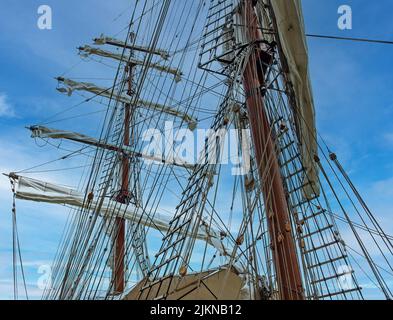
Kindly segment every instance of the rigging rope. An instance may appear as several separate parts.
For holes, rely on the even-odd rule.
[[[340,40],[357,42],[376,43],[380,44],[384,44],[393,45],[393,41],[381,40],[365,38],[344,37],[336,36],[323,35],[311,34],[306,34],[307,37],[314,38],[329,39],[336,40]]]
[[[18,262],[20,266],[25,294],[27,300],[29,299],[26,282],[24,268],[21,251],[18,232],[17,226],[16,209],[16,198],[15,185],[14,181],[10,176],[11,190],[13,195],[12,206],[12,222],[13,252],[13,270],[14,300],[18,300],[18,286],[19,288],[18,279]]]

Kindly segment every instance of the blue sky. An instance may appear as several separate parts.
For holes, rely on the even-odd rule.
[[[76,53],[76,47],[103,33],[110,35],[121,33],[130,14],[131,0],[102,1],[98,0],[41,1],[1,0],[0,16],[0,172],[7,172],[24,169],[58,157],[65,153],[50,146],[38,147],[23,127],[34,124],[80,101],[80,97],[69,98],[58,94],[53,77],[66,72],[69,77],[82,74],[105,78],[113,74],[113,70],[100,70],[94,66],[81,62]],[[338,155],[375,213],[380,216],[388,232],[393,234],[393,222],[391,213],[393,206],[393,92],[393,59],[393,46],[308,38],[311,77],[314,94],[319,132]],[[393,21],[391,17],[393,2],[389,0],[380,0],[376,3],[365,0],[302,0],[307,33],[393,40]],[[27,278],[31,296],[36,296],[40,293],[36,286],[39,265],[50,264],[67,217],[68,210],[51,206],[31,204],[19,201],[18,206],[18,225],[26,264]],[[12,241],[11,230],[11,197],[8,180],[0,176],[0,298],[12,298],[11,255]],[[53,12],[53,29],[45,31],[37,29],[37,7],[42,4],[51,5]],[[340,31],[337,26],[337,8],[343,4],[351,5],[353,12],[353,30]],[[39,176],[50,180],[54,180],[76,187],[75,175],[47,173]],[[82,119],[71,123],[74,130],[81,129],[86,133],[95,133],[95,128],[88,127]],[[82,112],[97,111],[97,105],[85,105]],[[62,122],[64,128],[68,122]]]

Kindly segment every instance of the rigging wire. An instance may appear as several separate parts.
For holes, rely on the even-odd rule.
[[[43,166],[54,163],[59,161],[68,159],[69,158],[79,154],[84,150],[90,147],[88,146],[84,147],[81,148],[81,149],[74,151],[66,155],[60,157],[56,159],[45,162],[41,164],[18,171],[13,172],[18,174],[22,173],[27,173],[31,170],[36,169]]]
[[[22,277],[23,285],[25,293],[26,299],[29,299],[26,282],[21,250],[18,231],[17,225],[16,208],[16,196],[14,180],[10,179],[11,184],[11,188],[13,196],[12,201],[12,232],[13,244],[12,248],[13,254],[13,273],[14,299],[17,300],[18,298],[18,263],[19,261]]]
[[[310,34],[306,34],[307,37],[314,38],[326,39],[339,40],[356,42],[360,42],[373,43],[382,44],[393,45],[393,41],[364,38],[345,37],[335,36],[326,35]]]

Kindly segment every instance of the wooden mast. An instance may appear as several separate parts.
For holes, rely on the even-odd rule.
[[[299,300],[304,299],[304,295],[299,264],[297,258],[295,243],[292,233],[288,207],[275,146],[264,104],[264,97],[262,92],[265,82],[262,61],[266,62],[265,53],[259,44],[255,44],[248,61],[243,76],[243,84],[246,94],[246,102],[258,168],[266,209],[269,230],[277,278],[279,298],[283,300]],[[251,43],[257,43],[262,37],[254,7],[255,0],[245,0],[242,8],[248,40]]]
[[[125,287],[125,219],[121,217],[117,217],[115,222],[116,226],[115,252],[114,259],[114,270],[113,268],[114,276],[114,294],[123,294]],[[117,201],[124,204],[128,203],[130,198],[129,181],[129,174],[130,162],[129,157],[122,155],[121,174],[121,189],[119,194],[117,197]],[[123,142],[124,146],[130,146],[130,131],[131,109],[130,104],[126,103],[124,106],[124,119]],[[127,94],[131,97],[132,92],[133,64],[125,66],[125,71],[128,75],[128,85]]]

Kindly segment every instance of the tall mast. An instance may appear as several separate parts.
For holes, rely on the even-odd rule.
[[[280,299],[289,300],[299,300],[304,299],[304,295],[299,264],[297,258],[295,242],[291,230],[290,216],[277,156],[275,143],[271,132],[271,128],[264,105],[264,97],[261,91],[265,84],[264,75],[262,64],[266,62],[260,44],[255,44],[251,53],[243,75],[243,84],[246,94],[246,102],[255,150],[255,154],[265,202],[268,225],[271,241]],[[256,43],[262,39],[252,0],[245,0],[242,9],[249,42]]]
[[[115,242],[115,246],[114,267],[113,271],[114,279],[114,293],[119,294],[123,293],[125,288],[125,233],[125,218],[117,217],[115,222],[117,230]],[[130,196],[129,184],[130,174],[130,158],[124,155],[122,156],[121,171],[121,189],[117,199],[118,202],[124,204],[128,203]],[[124,119],[123,142],[124,146],[130,146],[130,122],[133,117],[131,114],[133,111],[129,103],[124,103]],[[133,71],[134,65],[131,63],[125,66],[125,72],[127,76],[127,95],[131,97],[133,92],[132,93]],[[132,33],[130,38],[132,44]],[[130,54],[132,57],[132,50]]]

